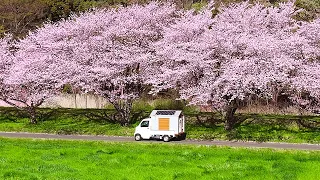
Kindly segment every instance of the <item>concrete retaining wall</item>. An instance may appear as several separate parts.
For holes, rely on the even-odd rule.
[[[68,94],[66,95],[62,95],[48,100],[40,107],[54,107],[73,108],[103,108],[107,102],[104,98],[98,96],[82,94]],[[2,101],[0,101],[0,106],[10,107],[8,106],[11,106]]]

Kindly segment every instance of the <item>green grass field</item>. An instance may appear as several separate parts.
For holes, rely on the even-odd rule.
[[[297,123],[297,121],[300,117],[289,115],[267,115],[247,114],[246,120],[239,126],[230,132],[225,131],[219,117],[214,115],[211,113],[202,113],[198,114],[187,114],[186,120],[187,120],[186,126],[187,138],[192,139],[213,140],[211,139],[228,140],[242,140],[246,141],[275,142],[306,143],[320,143],[320,127],[304,127]],[[91,112],[96,112],[101,110],[62,109],[60,109],[50,115],[43,115],[37,124],[30,124],[27,118],[22,114],[18,114],[14,111],[2,111],[7,109],[3,108],[0,114],[0,131],[15,132],[33,132],[42,133],[65,134],[82,134],[99,135],[122,136],[133,136],[135,126],[139,123],[143,116],[138,117],[135,124],[125,127],[115,124],[110,123],[102,119],[91,119],[86,116],[86,113]],[[304,119],[308,121],[320,122],[320,116],[305,116]]]
[[[14,139],[0,138],[0,179],[10,179],[14,180],[21,179],[69,179],[89,179],[87,180],[111,179],[182,179],[284,179],[288,180],[299,179],[311,180],[320,178],[320,151],[303,151],[260,149],[230,148],[225,147],[203,146],[181,145],[146,142],[136,143],[119,143],[84,141],[38,140]]]

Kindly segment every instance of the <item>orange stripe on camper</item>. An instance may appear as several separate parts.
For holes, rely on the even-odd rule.
[[[171,119],[167,118],[159,118],[159,130],[169,130],[169,120]]]

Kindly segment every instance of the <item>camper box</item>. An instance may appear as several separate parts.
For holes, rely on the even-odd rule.
[[[134,135],[136,141],[139,141],[143,139],[160,139],[166,142],[170,141],[172,139],[185,139],[186,134],[185,133],[185,119],[182,113],[182,111],[176,110],[153,110],[151,113],[149,118],[145,119],[142,120],[136,128]]]

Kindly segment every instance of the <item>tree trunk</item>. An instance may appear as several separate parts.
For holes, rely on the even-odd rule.
[[[120,100],[113,102],[111,102],[115,108],[117,112],[118,116],[116,117],[115,121],[120,123],[123,126],[127,126],[131,123],[130,116],[132,108],[132,100],[130,99],[128,100]]]
[[[228,105],[225,110],[224,118],[225,124],[225,130],[230,131],[233,129],[237,122],[237,120],[235,116],[234,116],[237,109],[237,105],[236,101],[231,101]]]
[[[37,122],[37,109],[44,101],[44,99],[41,99],[36,102],[31,102],[30,106],[26,101],[24,101],[17,99],[7,100],[9,99],[0,99],[2,100],[8,104],[22,111],[25,111],[29,116],[31,125],[32,124],[36,124]],[[25,106],[21,106],[21,102],[23,105]]]
[[[31,106],[27,108],[27,111],[29,115],[30,119],[30,123],[33,124],[37,124],[37,115],[36,108],[37,107]]]
[[[130,123],[131,122],[130,117],[131,112],[132,108],[132,101],[130,100],[128,100],[124,102],[124,104],[122,114],[123,121],[122,124],[124,126],[128,126]]]
[[[74,103],[76,109],[77,107],[77,94],[75,92],[74,97]]]
[[[124,126],[128,126],[130,123],[131,122],[130,117],[131,110],[128,110],[129,107],[125,109],[122,113],[122,118],[123,120],[121,124]]]

